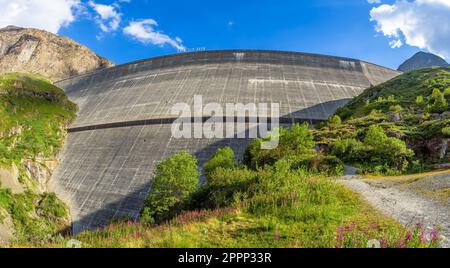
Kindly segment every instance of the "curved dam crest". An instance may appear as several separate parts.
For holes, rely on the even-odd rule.
[[[200,167],[220,148],[230,145],[241,158],[250,139],[172,139],[171,126],[174,119],[170,109],[177,103],[186,103],[192,106],[194,97],[201,94],[204,103],[280,103],[280,123],[286,125],[304,121],[314,123],[325,120],[340,107],[372,85],[377,85],[399,75],[395,71],[362,61],[346,58],[290,52],[247,50],[232,50],[227,51],[211,51],[179,54],[154,58],[118,66],[67,79],[55,84],[64,89],[70,99],[80,106],[77,120],[71,125],[61,159],[61,163],[52,180],[54,190],[70,204],[73,217],[73,229],[75,233],[104,226],[112,219],[125,216],[137,219],[150,188],[153,169],[160,161],[180,151],[189,151],[198,158]]]

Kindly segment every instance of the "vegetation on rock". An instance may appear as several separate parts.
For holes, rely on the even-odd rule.
[[[38,243],[44,243],[66,228],[69,223],[67,206],[51,193],[40,192],[37,178],[29,177],[25,169],[25,162],[33,163],[38,159],[56,159],[65,138],[65,128],[75,117],[77,106],[68,100],[63,91],[41,76],[32,74],[12,73],[8,74],[0,74],[0,165],[6,168],[16,165],[19,169],[19,181],[24,187],[25,191],[14,194],[8,189],[0,189],[0,208],[6,210],[13,220],[15,237],[16,242],[32,241]]]

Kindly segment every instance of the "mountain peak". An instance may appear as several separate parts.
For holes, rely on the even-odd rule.
[[[407,60],[402,64],[399,66],[398,71],[404,72],[408,72],[417,69],[432,67],[446,67],[450,66],[444,59],[434,54],[420,51],[411,57],[411,58]]]

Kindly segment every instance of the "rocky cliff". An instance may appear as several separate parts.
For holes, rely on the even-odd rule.
[[[65,37],[55,35],[46,31],[9,26],[5,28],[0,29],[0,73],[11,72],[28,72],[39,73],[55,81],[101,68],[109,67],[113,65],[110,61],[94,53],[87,48]]]

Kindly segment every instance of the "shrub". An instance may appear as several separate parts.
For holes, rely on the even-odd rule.
[[[424,100],[423,96],[417,96],[416,100],[416,104],[420,106],[423,105],[424,101]]]
[[[363,143],[355,139],[338,139],[332,146],[332,154],[338,157],[346,162],[353,163],[357,162],[365,158],[366,157],[365,152],[365,148]]]
[[[361,169],[375,170],[379,173],[394,168],[398,170],[404,170],[408,165],[408,160],[413,157],[414,153],[413,151],[407,148],[406,143],[401,140],[387,136],[383,128],[377,125],[373,125],[369,127],[363,142],[353,139],[340,139],[336,141],[332,147],[332,153],[346,162],[353,163],[358,163],[366,166]]]
[[[206,178],[210,178],[212,173],[218,168],[229,169],[234,169],[236,166],[235,156],[233,151],[231,147],[226,147],[222,149],[219,149],[211,159],[207,161],[207,162],[204,166],[204,171]]]
[[[329,176],[338,176],[343,175],[344,168],[344,164],[340,159],[335,156],[331,155],[316,154],[309,157],[302,159],[294,159],[291,161],[291,165],[294,170],[303,169],[307,169],[312,172],[316,173],[320,173]]]
[[[446,127],[442,129],[442,134],[446,137],[450,137],[450,127]]]
[[[401,105],[393,105],[395,106],[390,106],[389,110],[392,112],[397,113],[399,113],[403,111],[403,109]]]
[[[431,96],[432,104],[430,108],[429,106],[429,111],[433,113],[442,113],[446,111],[448,106],[448,103],[443,93],[438,89],[434,89]]]
[[[261,150],[261,143],[264,139],[257,139],[249,145],[244,155],[244,164],[255,170],[266,165],[273,165],[278,161],[286,157],[293,156],[309,155],[315,153],[314,147],[315,147],[314,137],[309,130],[309,126],[306,122],[305,124],[295,124],[289,129],[280,128],[279,137],[279,146],[272,150]]]
[[[210,176],[206,185],[202,190],[202,194],[197,195],[197,208],[201,207],[204,208],[216,208],[230,206],[233,202],[240,201],[249,194],[248,190],[252,184],[256,183],[258,172],[249,170],[247,168],[237,169],[238,168],[233,169],[217,168]]]
[[[413,151],[407,148],[406,143],[396,138],[388,137],[382,127],[376,125],[372,125],[369,129],[366,136],[364,140],[364,145],[369,146],[371,162],[381,163],[386,164],[392,167],[393,166],[399,169],[402,169],[404,161],[410,158],[414,155]]]
[[[339,115],[335,115],[331,117],[328,122],[329,126],[333,127],[340,126],[342,123],[341,117]]]
[[[10,189],[1,189],[1,183],[0,186],[0,208],[7,208],[9,205],[11,198],[12,194]]]
[[[444,91],[444,95],[446,98],[446,99],[450,97],[450,87],[446,88]]]
[[[38,211],[45,217],[49,219],[62,218],[66,217],[68,215],[68,211],[66,205],[53,193],[46,193],[43,197],[38,206]]]
[[[180,212],[189,200],[190,196],[197,191],[199,183],[199,172],[197,168],[197,161],[195,157],[185,152],[181,152],[162,162],[156,167],[156,171],[152,183],[152,188],[150,193],[145,202],[145,206],[142,213],[141,218],[142,222],[151,223],[160,222],[168,219]]]

